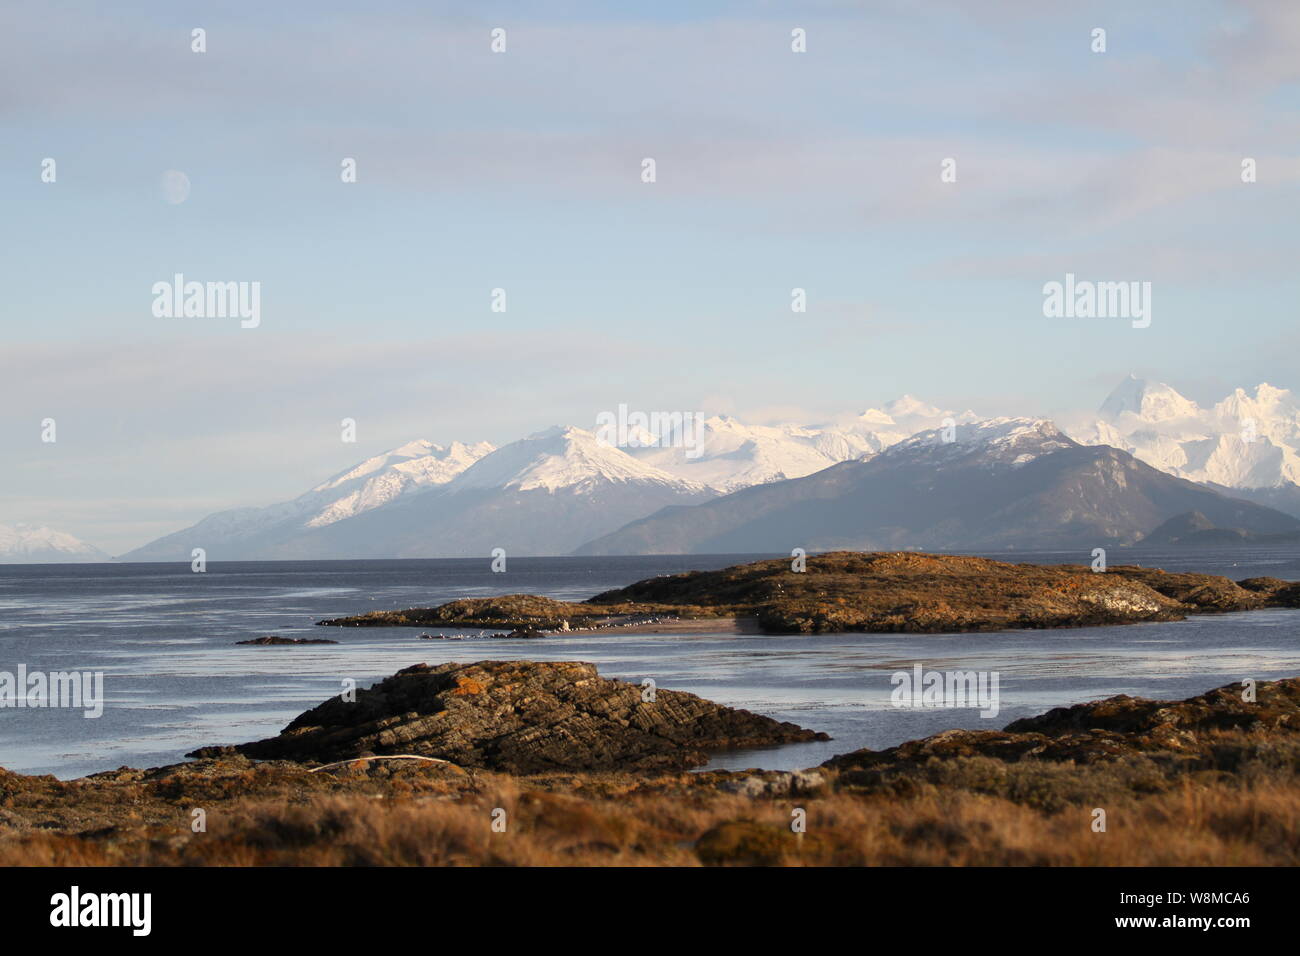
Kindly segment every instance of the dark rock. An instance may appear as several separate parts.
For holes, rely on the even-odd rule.
[[[416,665],[356,694],[355,703],[336,697],[296,718],[279,736],[233,748],[250,758],[329,762],[348,759],[364,754],[413,754],[448,760],[456,764],[520,774],[556,770],[681,769],[706,763],[708,751],[830,738],[824,735],[746,711],[724,707],[689,693],[659,689],[653,702],[643,701],[639,686],[600,677],[594,665],[580,662],[487,661],[470,664]],[[213,756],[230,752],[224,748],[203,748],[189,756]]]
[[[313,645],[338,644],[339,642],[327,639],[288,638],[277,636],[265,636],[260,638],[236,642],[237,645],[275,646],[286,645]]]
[[[1270,739],[1300,735],[1300,677],[1276,681],[1259,681],[1255,687],[1255,701],[1243,701],[1243,684],[1228,685],[1182,701],[1161,701],[1123,695],[1063,708],[1056,708],[1038,716],[1014,721],[1001,731],[951,730],[881,751],[861,750],[831,758],[821,766],[846,773],[917,768],[934,759],[989,757],[1008,763],[1029,759],[1087,764],[1136,755],[1165,755],[1189,762],[1209,757],[1224,734],[1245,734]]]
[[[501,635],[507,638],[519,638],[530,639],[544,637],[545,633],[537,628],[529,627],[523,627],[512,630],[509,634]]]
[[[1261,576],[1241,580],[1237,582],[1240,587],[1250,591],[1270,594],[1290,586],[1291,582],[1269,576]]]
[[[1240,683],[1231,684],[1182,701],[1162,701],[1121,695],[1098,701],[1050,710],[1044,714],[1015,721],[1007,726],[1007,732],[1034,732],[1057,736],[1082,731],[1109,731],[1125,735],[1156,738],[1178,733],[1201,737],[1214,732],[1238,730],[1243,731],[1261,730],[1300,733],[1300,677],[1285,680],[1256,682],[1254,702],[1243,700],[1244,686]]]
[[[1272,592],[1269,597],[1269,603],[1273,606],[1296,608],[1300,608],[1300,583],[1290,583]]]
[[[375,611],[357,616],[317,621],[322,626],[446,626],[492,628],[510,627],[559,628],[572,616],[581,620],[599,617],[607,613],[603,608],[589,608],[539,595],[525,594],[510,594],[497,597],[461,599],[452,601],[434,608],[413,608],[397,611]]]

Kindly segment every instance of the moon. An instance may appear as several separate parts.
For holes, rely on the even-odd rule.
[[[185,173],[174,170],[166,170],[160,178],[159,186],[162,197],[167,203],[175,205],[185,202],[191,192],[191,182]]]

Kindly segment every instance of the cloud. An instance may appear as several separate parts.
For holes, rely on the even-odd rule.
[[[0,368],[0,441],[9,467],[3,509],[59,508],[78,522],[98,512],[109,540],[127,536],[125,514],[145,537],[216,506],[291,497],[347,464],[415,437],[509,440],[551,423],[584,422],[624,399],[649,407],[765,408],[775,383],[810,383],[786,408],[822,408],[856,392],[948,386],[978,408],[1047,404],[1065,388],[1045,362],[1072,340],[1080,366],[1113,361],[1113,345],[1076,329],[1000,323],[978,279],[1028,280],[1037,288],[1063,271],[1205,286],[1288,278],[1300,123],[1295,106],[1300,7],[1258,0],[1138,9],[1116,0],[1080,9],[1026,0],[913,4],[905,0],[651,6],[572,2],[507,5],[487,13],[457,2],[284,5],[87,4],[12,0],[0,7],[0,112],[7,148],[0,175],[18,244]],[[255,332],[107,320],[135,309],[133,281],[175,261],[276,281],[288,317]],[[547,310],[543,325],[515,315],[495,325],[454,305],[432,320],[426,303],[468,300],[494,272],[527,277]],[[171,167],[195,173],[195,195],[183,207],[139,209],[133,189]],[[1202,362],[1279,364],[1291,353],[1241,337]],[[37,158],[56,152],[66,174],[53,194],[30,175]],[[813,309],[791,323],[780,286],[808,285]],[[340,157],[358,158],[362,185],[340,194]],[[1110,29],[1110,52],[1090,54],[1087,33],[1099,22]],[[362,441],[344,447],[336,433],[342,416],[357,418]],[[59,419],[57,448],[35,442],[44,416]],[[807,55],[788,50],[795,17],[810,32]],[[490,53],[488,28],[508,27],[509,53]],[[1239,183],[1241,156],[1259,159],[1260,183]],[[1013,374],[1022,396],[979,396]],[[208,28],[209,53],[189,52],[189,29]],[[637,179],[643,156],[659,161],[653,188]],[[958,182],[940,183],[939,162],[956,158]],[[73,338],[89,327],[115,329],[118,339]],[[1262,325],[1253,332],[1262,343],[1286,340]],[[1154,334],[1139,348],[1169,347]]]

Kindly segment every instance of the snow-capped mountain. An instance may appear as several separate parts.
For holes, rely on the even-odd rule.
[[[945,419],[952,418],[959,423],[977,420],[977,416],[969,409],[958,415],[949,410],[942,410],[905,393],[901,398],[886,404],[880,412],[869,410],[859,418],[878,417],[882,412],[899,429],[910,435],[923,430],[941,427]]]
[[[426,557],[487,556],[499,547],[511,556],[567,554],[580,544],[660,508],[698,503],[717,494],[703,485],[670,474],[601,441],[590,431],[570,426],[551,428],[495,450],[443,487],[336,524],[292,543],[310,553],[357,557]]]
[[[1300,405],[1289,390],[1276,388],[1266,383],[1257,385],[1254,396],[1239,388],[1215,406],[1214,414],[1218,421],[1225,424],[1235,424],[1239,432],[1252,432],[1278,446],[1294,450],[1300,447]]]
[[[320,527],[386,504],[405,494],[421,489],[450,482],[495,448],[488,441],[468,445],[454,440],[447,448],[425,440],[417,440],[370,459],[328,480],[296,500],[304,509],[316,512],[306,522],[307,527]]]
[[[881,408],[869,408],[855,416],[837,420],[819,427],[822,436],[829,437],[845,436],[862,450],[859,454],[840,457],[836,460],[851,460],[880,452],[924,431],[943,428],[950,425],[957,426],[977,421],[979,417],[969,409],[960,413],[950,410],[942,409],[906,394],[900,398],[886,404]]]
[[[673,475],[724,492],[763,483],[803,476],[874,450],[858,437],[842,432],[795,425],[769,426],[746,425],[729,416],[713,416],[701,423],[699,444],[691,448],[676,446],[663,447],[628,445],[622,449],[640,461]]]
[[[392,503],[406,495],[417,494],[448,483],[495,447],[486,442],[467,444],[455,440],[446,447],[424,440],[416,440],[364,461],[336,475],[293,500],[262,507],[232,509],[209,515],[192,527],[156,540],[123,556],[125,560],[139,561],[188,560],[192,549],[199,546],[233,560],[235,555],[256,552],[267,541],[281,540],[307,529],[321,528]]]
[[[20,523],[12,526],[0,524],[0,564],[22,564],[107,562],[111,560],[110,556],[99,549],[82,541],[70,534],[41,526]]]
[[[1300,499],[1300,415],[1290,392],[1262,384],[1251,393],[1239,390],[1209,410],[1201,408],[1169,386],[1129,378],[1107,398],[1093,423],[1068,437],[1047,421],[1031,418],[978,419],[974,412],[945,410],[910,396],[819,424],[750,425],[726,415],[698,421],[689,434],[661,436],[639,428],[626,429],[618,447],[604,433],[570,426],[550,428],[506,445],[411,442],[345,470],[290,502],[220,512],[127,555],[127,560],[188,560],[193,548],[203,547],[211,560],[471,556],[504,547],[509,555],[562,554],[666,509],[798,482],[842,474],[844,466],[871,462],[934,488],[925,470],[937,468],[1004,474],[1083,444],[1113,446],[1162,471],[1278,507]],[[1128,540],[1150,529],[1102,523],[1088,533]],[[691,508],[673,521],[702,520],[719,509]],[[951,540],[972,541],[969,514]],[[1144,506],[1131,513],[1139,525],[1160,510]],[[748,539],[723,537],[712,539],[719,547]],[[916,539],[938,543],[946,539],[937,532]],[[984,528],[987,540],[1013,541]],[[628,538],[628,547],[658,547]],[[896,540],[875,531],[869,540]],[[1040,527],[1035,540],[1051,539]]]
[[[497,449],[488,443],[437,445],[420,439],[350,467],[293,500],[265,506],[222,511],[125,555],[127,560],[189,560],[193,548],[204,548],[210,560],[379,557],[424,557],[484,554],[499,546],[514,554],[559,554],[669,505],[694,504],[729,491],[811,475],[838,463],[873,456],[923,429],[975,420],[973,412],[954,413],[907,396],[883,406],[821,424],[748,425],[732,417],[716,416],[701,422],[690,448],[682,447],[681,436],[658,436],[640,428],[628,428],[622,448],[609,442],[605,434],[571,426],[547,429]]]
[[[502,447],[478,461],[450,484],[448,491],[493,488],[521,491],[544,490],[553,492],[561,490],[584,491],[603,483],[641,483],[697,493],[705,490],[703,485],[673,475],[629,454],[626,450],[601,442],[594,433],[572,426],[556,426]]]
[[[1153,383],[1130,376],[1113,391],[1100,407],[1098,420],[1075,432],[1075,437],[1085,444],[1107,444],[1129,452],[1154,467],[1190,480],[1239,489],[1276,488],[1300,482],[1300,408],[1290,392],[1264,383],[1256,387],[1253,395],[1240,388],[1210,409],[1203,409],[1165,383]]]
[[[1101,405],[1099,413],[1105,421],[1118,422],[1126,415],[1132,415],[1137,420],[1150,423],[1195,419],[1201,414],[1197,405],[1166,384],[1148,382],[1132,375],[1119,384]]]
[[[747,425],[730,416],[713,416],[703,421],[698,442],[693,448],[656,444],[655,436],[639,436],[636,442],[623,447],[626,452],[667,472],[725,493],[760,484],[806,476],[840,462],[875,454],[924,429],[940,427],[947,419],[959,423],[976,419],[970,410],[957,415],[906,395],[881,409],[870,408],[860,414],[821,424]]]
[[[948,429],[933,429],[922,432],[893,446],[881,455],[883,459],[901,461],[911,458],[925,458],[936,464],[949,460],[963,459],[980,462],[984,467],[1017,466],[1025,464],[1047,454],[1077,445],[1051,421],[1041,419],[1004,417],[963,423]]]
[[[578,554],[787,553],[795,547],[807,550],[852,549],[994,550],[1032,548],[1077,550],[1085,561],[1093,548],[1140,543],[1145,534],[1178,515],[1196,511],[1220,528],[1239,528],[1254,534],[1287,534],[1300,530],[1300,519],[1170,476],[1113,447],[1079,445],[1047,420],[1003,418],[926,431],[870,457],[841,463],[804,478],[751,487],[692,507],[665,509],[578,548]]]
[[[230,523],[218,525],[219,514],[128,555],[131,560],[188,560],[192,548],[203,547],[211,560],[244,560],[484,556],[501,547],[510,555],[562,554],[637,517],[668,505],[695,503],[716,494],[705,486],[670,474],[598,440],[593,433],[576,427],[555,427],[475,457],[490,445],[454,446],[431,453],[449,468],[440,471],[409,445],[362,464],[292,502],[259,511],[277,516],[271,525],[230,535]],[[315,495],[323,490],[348,493],[335,499],[330,511],[320,511]],[[382,502],[340,514],[354,503],[372,503],[389,487],[401,489]],[[448,480],[431,482],[431,474],[440,478],[472,456],[473,461]],[[289,521],[278,518],[282,511],[298,508]],[[424,484],[400,485],[394,475]],[[249,519],[241,516],[240,529],[249,527]]]

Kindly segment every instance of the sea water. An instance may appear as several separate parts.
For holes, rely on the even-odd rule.
[[[999,729],[1012,720],[1059,706],[1121,693],[1177,699],[1248,677],[1260,680],[1300,675],[1300,609],[1197,616],[1184,621],[1111,627],[962,634],[747,635],[707,633],[656,636],[609,631],[512,640],[430,628],[323,628],[313,622],[375,610],[434,605],[454,598],[523,592],[577,600],[651,576],[741,563],[759,556],[511,558],[506,574],[490,572],[490,559],[209,563],[206,573],[192,573],[189,563],[0,566],[0,670],[104,672],[103,715],[88,719],[81,708],[0,708],[0,767],[68,778],[122,766],[146,767],[176,762],[198,746],[242,742],[274,735],[299,713],[342,691],[346,679],[363,687],[410,664],[491,659],[580,660],[595,662],[604,676],[693,693],[831,734],[833,740],[719,754],[709,767],[795,769],[862,747],[880,748],[953,727]],[[927,670],[999,672],[1000,707],[996,719],[981,717],[979,708],[896,708],[891,703],[891,675],[919,664]],[[1260,575],[1300,580],[1300,551],[1224,548],[1110,554],[1110,562],[1224,574],[1237,579]],[[266,635],[335,639],[338,645],[236,646],[236,642]],[[1021,552],[1001,560],[1089,564],[1091,554]],[[464,633],[464,640],[421,640],[428,633]]]

